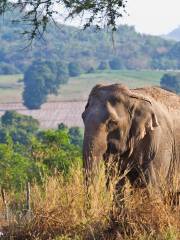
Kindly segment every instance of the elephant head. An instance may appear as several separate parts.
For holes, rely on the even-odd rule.
[[[124,86],[120,84],[115,84],[111,85],[98,85],[93,88],[89,96],[88,102],[82,115],[85,127],[83,149],[83,159],[84,167],[87,177],[95,169],[101,159],[108,154],[117,155],[121,158],[126,158],[130,157],[134,150],[141,141],[159,125],[156,115],[153,110],[151,101],[139,94],[135,93]]]

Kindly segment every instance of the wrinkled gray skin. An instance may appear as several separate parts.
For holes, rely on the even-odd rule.
[[[175,170],[179,172],[180,152],[180,97],[173,93],[157,87],[152,87],[130,90],[124,86],[117,83],[112,85],[98,85],[93,88],[89,96],[88,102],[82,116],[84,122],[85,128],[83,150],[83,160],[86,180],[90,179],[102,158],[108,166],[108,162],[113,161],[111,171],[115,165],[118,166],[118,173],[127,177],[132,185],[139,187],[144,187],[150,184],[158,184],[160,175],[162,179],[169,180],[175,175]],[[121,189],[125,182],[125,177],[121,177],[116,187]]]

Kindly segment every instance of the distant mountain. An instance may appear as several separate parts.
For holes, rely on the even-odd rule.
[[[180,26],[178,27],[166,35],[165,36],[166,39],[172,39],[170,40],[180,41]]]
[[[96,68],[104,61],[108,62],[114,59],[120,62],[119,66],[124,69],[180,69],[180,62],[179,53],[180,45],[175,46],[176,42],[170,40],[166,40],[161,37],[154,36],[137,33],[132,26],[121,25],[114,34],[114,45],[113,47],[112,34],[104,30],[98,31],[92,27],[84,31],[77,28],[64,25],[58,25],[58,27],[52,24],[48,27],[47,32],[42,39],[34,41],[33,46],[27,46],[28,42],[24,41],[25,37],[19,33],[24,31],[25,27],[23,23],[11,23],[8,16],[4,16],[3,21],[0,17],[0,74],[23,73],[34,60],[50,59],[54,61],[63,61],[67,63],[75,61],[81,66],[82,70],[87,71],[92,68]]]

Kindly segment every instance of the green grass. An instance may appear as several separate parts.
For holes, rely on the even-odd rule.
[[[88,74],[82,74],[80,77],[70,78],[68,84],[61,86],[58,96],[50,96],[48,100],[62,100],[83,99],[87,99],[89,93],[93,86],[99,83],[109,84],[114,83],[123,83],[131,88],[147,86],[156,85],[156,86],[160,84],[160,79],[165,72],[166,71],[161,71],[145,70],[141,71],[129,70],[117,70],[115,71],[109,70],[105,71],[97,71],[96,73]],[[0,103],[5,102],[12,102],[21,101],[22,99],[23,83],[18,80],[23,79],[23,75],[0,75]]]
[[[0,102],[12,102],[21,101],[21,96],[23,88],[23,83],[19,80],[22,80],[23,76],[23,75],[18,74],[16,75],[0,75]]]
[[[112,71],[99,71],[95,73],[89,74],[83,74],[80,76],[75,78],[71,78],[68,84],[61,87],[61,88],[59,92],[58,99],[79,99],[84,98],[86,99],[89,93],[93,86],[99,83],[109,84],[116,83],[122,83],[132,88],[147,86],[154,86],[152,85],[159,86],[160,84],[160,80],[163,75],[166,71],[154,71],[150,70],[142,71],[118,70],[114,71],[110,70]]]

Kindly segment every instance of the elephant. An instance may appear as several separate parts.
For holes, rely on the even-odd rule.
[[[180,168],[180,97],[174,93],[158,87],[149,87],[130,89],[126,86],[122,84],[113,84],[109,85],[97,84],[91,91],[89,95],[88,101],[82,116],[85,128],[83,146],[83,166],[86,182],[90,180],[102,159],[107,166],[110,159],[117,168],[119,179],[116,188],[122,189],[127,179],[132,186],[142,188],[152,185],[153,186],[158,184],[161,176],[165,182],[169,183],[176,174],[178,177],[178,172]]]

